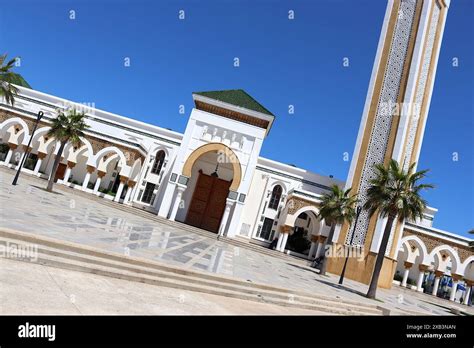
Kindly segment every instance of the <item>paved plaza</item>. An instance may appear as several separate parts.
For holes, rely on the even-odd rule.
[[[0,289],[0,314],[8,314],[33,315],[37,314],[76,315],[109,315],[113,314],[128,315],[230,315],[261,315],[265,314],[282,315],[305,315],[328,314],[316,311],[290,307],[284,307],[272,304],[249,301],[203,293],[176,289],[113,278],[109,277],[5,259],[0,259],[0,266],[2,278],[2,285]]]
[[[355,300],[365,303],[375,303],[391,310],[395,313],[414,312],[421,314],[449,314],[451,307],[455,306],[474,313],[471,308],[394,286],[391,290],[379,289],[378,295],[379,301],[375,302],[362,297],[368,286],[348,280],[342,288],[337,285],[337,277],[333,275],[321,276],[312,268],[296,263],[232,245],[134,215],[132,207],[128,213],[75,194],[73,190],[55,190],[55,194],[44,191],[46,184],[22,174],[19,186],[11,186],[12,172],[1,169],[0,174],[0,197],[1,203],[0,226],[17,230],[91,246],[128,255],[146,258],[180,267],[230,276],[253,282],[264,283],[291,289],[296,289],[317,294]]]

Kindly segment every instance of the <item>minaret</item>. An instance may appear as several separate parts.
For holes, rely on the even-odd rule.
[[[428,113],[445,22],[450,0],[389,0],[386,11],[359,131],[348,177],[346,187],[352,187],[352,192],[358,193],[361,204],[365,203],[367,190],[370,180],[374,175],[373,164],[386,163],[392,158],[403,164],[405,168],[418,160]],[[358,220],[352,244],[363,247],[363,261],[350,258],[346,273],[346,277],[365,283],[369,283],[386,221],[375,216],[369,219],[367,212],[363,210]],[[403,229],[403,224],[397,223],[392,230],[391,236],[378,286],[390,287],[396,267],[397,248]],[[354,227],[347,224],[335,230],[333,241],[337,245],[349,244]],[[343,258],[329,258],[328,271],[339,274],[342,268]]]

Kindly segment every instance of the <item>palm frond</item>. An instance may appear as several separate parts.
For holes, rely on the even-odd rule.
[[[319,211],[318,218],[323,219],[330,224],[342,224],[346,222],[352,222],[355,215],[355,207],[358,201],[356,195],[350,195],[351,189],[343,190],[338,185],[333,185],[328,193],[323,196]]]
[[[67,114],[60,110],[57,111],[57,117],[53,119],[51,123],[51,127],[47,134],[48,136],[53,137],[57,140],[63,143],[71,142],[74,146],[78,146],[82,143],[81,138],[85,135],[84,132],[89,127],[85,121],[85,117],[86,117],[84,113],[79,113],[74,109],[70,109]]]
[[[4,65],[6,58],[6,54],[0,56],[0,96],[3,96],[8,104],[14,105],[15,100],[15,96],[17,95],[19,91],[12,83],[13,79],[14,81],[15,74],[10,70],[13,69],[16,58],[12,59],[5,64]]]
[[[380,164],[374,166],[376,173],[376,177],[370,181],[371,185],[367,191],[367,200],[364,206],[371,216],[377,213],[384,217],[388,216],[397,217],[402,221],[406,219],[413,220],[423,217],[423,213],[426,208],[427,202],[421,198],[420,191],[424,189],[434,188],[433,184],[418,184],[418,181],[424,178],[429,170],[414,171],[416,164],[412,163],[406,172],[396,161],[392,159],[386,168]]]

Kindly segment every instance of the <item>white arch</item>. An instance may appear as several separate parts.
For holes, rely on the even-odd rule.
[[[1,123],[0,124],[0,130],[3,130],[6,126],[10,126],[16,124],[20,124],[25,130],[25,135],[29,135],[29,130],[28,126],[24,120],[18,117],[13,117],[15,118],[10,118]]]
[[[301,213],[306,212],[313,212],[316,218],[317,215],[318,217],[319,211],[316,207],[312,206],[306,206],[301,208],[296,212],[294,214],[288,215],[287,216],[285,220],[284,224],[289,226],[294,227],[295,222],[297,218]]]
[[[109,166],[111,162],[116,160],[119,161],[120,159],[119,155],[116,153],[114,153],[109,156],[108,157],[104,162],[104,167],[108,167]]]
[[[126,159],[122,151],[118,148],[114,146],[110,146],[100,150],[96,155],[91,157],[92,158],[91,163],[90,165],[96,168],[98,167],[100,159],[107,154],[111,152],[115,153],[120,157],[119,164],[122,168],[126,166]]]
[[[134,163],[131,168],[130,173],[129,179],[134,181],[138,181],[138,177],[140,173],[142,167],[141,158],[138,158]]]
[[[409,241],[404,241],[406,242],[401,243],[401,247],[398,249],[397,260],[398,262],[398,254],[402,252],[406,253],[408,256],[410,252],[411,251],[410,246],[408,242]]]
[[[443,251],[447,251],[449,255],[450,253],[452,265],[451,273],[454,274],[460,274],[458,273],[457,273],[459,266],[460,268],[461,264],[459,257],[457,253],[451,246],[447,245],[440,245],[432,250],[429,256],[430,258],[430,262],[434,262],[435,261],[435,257],[436,255],[440,256],[440,252]],[[464,271],[461,269],[459,269],[460,271]]]
[[[56,154],[59,147],[54,148],[55,145],[51,144],[56,144],[56,140],[52,137],[43,143],[42,147],[40,141],[41,137],[45,138],[47,134],[47,132],[51,129],[49,126],[45,126],[35,131],[32,141],[31,146],[33,148],[35,148],[35,142],[38,142],[38,147],[37,151],[38,151],[43,147],[42,151],[40,152],[43,152],[47,154],[49,153],[48,148],[50,148],[50,146],[53,146],[54,153]]]
[[[47,126],[40,128],[36,130],[33,136],[32,142],[36,141],[42,136],[46,134],[51,128]]]
[[[90,142],[84,137],[80,137],[80,139],[82,143],[78,150],[79,151],[76,156],[76,157],[80,155],[84,150],[87,150],[88,155],[87,164],[95,167],[94,155],[92,146]],[[65,147],[63,153],[69,155],[70,148],[74,145],[70,142],[68,142]]]
[[[282,187],[282,195],[285,194],[286,194],[287,190],[285,183],[280,180],[275,180],[271,185],[269,189],[272,192],[274,188],[274,187],[278,185]]]
[[[420,252],[420,262],[421,264],[429,266],[431,262],[426,246],[422,240],[418,237],[413,235],[409,235],[402,238],[400,243],[403,245],[406,242],[413,241],[416,245]]]
[[[410,262],[416,260],[416,258],[413,260],[412,260],[410,256],[414,254],[413,253],[409,244],[408,241],[404,241],[398,250],[397,255],[397,263],[402,263],[406,261],[408,261]],[[405,255],[405,257],[402,257],[402,255]]]
[[[161,150],[165,152],[165,158],[166,158],[170,155],[169,153],[169,149],[162,145],[158,145],[153,148],[154,149],[150,152],[151,154],[151,155],[156,157],[156,154]]]
[[[465,272],[468,266],[471,262],[474,262],[474,256],[472,255],[471,254],[461,265],[461,269],[459,270],[463,273],[458,273],[464,276],[465,274]],[[473,278],[472,280],[474,280]]]
[[[24,134],[22,143],[26,141],[26,145],[29,139],[29,130],[28,126],[24,120],[18,117],[14,117],[8,119],[1,123],[0,124],[0,131],[2,134],[5,128],[6,130],[11,126],[16,124],[20,124],[22,127],[23,132],[24,130]],[[22,144],[17,144],[20,145]]]

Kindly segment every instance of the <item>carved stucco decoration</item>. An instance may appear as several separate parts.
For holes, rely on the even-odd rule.
[[[4,110],[0,110],[0,123],[1,123],[11,118],[21,118],[27,125],[30,133],[34,126],[34,121],[28,118],[26,118],[20,115],[9,112]],[[40,121],[38,125],[38,129],[45,126],[49,126],[46,122],[42,121]]]
[[[288,209],[288,214],[291,215],[295,214],[297,211],[304,207],[311,206],[318,208],[319,205],[315,203],[305,199],[299,197],[291,196],[287,201],[286,207],[287,205]]]
[[[450,246],[457,252],[461,262],[463,262],[470,256],[474,255],[474,253],[466,246],[461,246],[458,244],[435,237],[428,236],[422,233],[416,232],[405,228],[403,236],[408,236],[412,235],[416,236],[422,240],[426,247],[429,254],[435,248],[442,245],[446,245]],[[441,254],[445,254],[442,251]]]
[[[86,138],[91,144],[94,154],[97,154],[101,150],[107,147],[113,146],[116,147],[122,151],[126,159],[126,165],[132,166],[136,159],[141,158],[143,164],[144,158],[137,150],[129,148],[125,146],[113,143],[97,138],[89,136],[86,136]]]

